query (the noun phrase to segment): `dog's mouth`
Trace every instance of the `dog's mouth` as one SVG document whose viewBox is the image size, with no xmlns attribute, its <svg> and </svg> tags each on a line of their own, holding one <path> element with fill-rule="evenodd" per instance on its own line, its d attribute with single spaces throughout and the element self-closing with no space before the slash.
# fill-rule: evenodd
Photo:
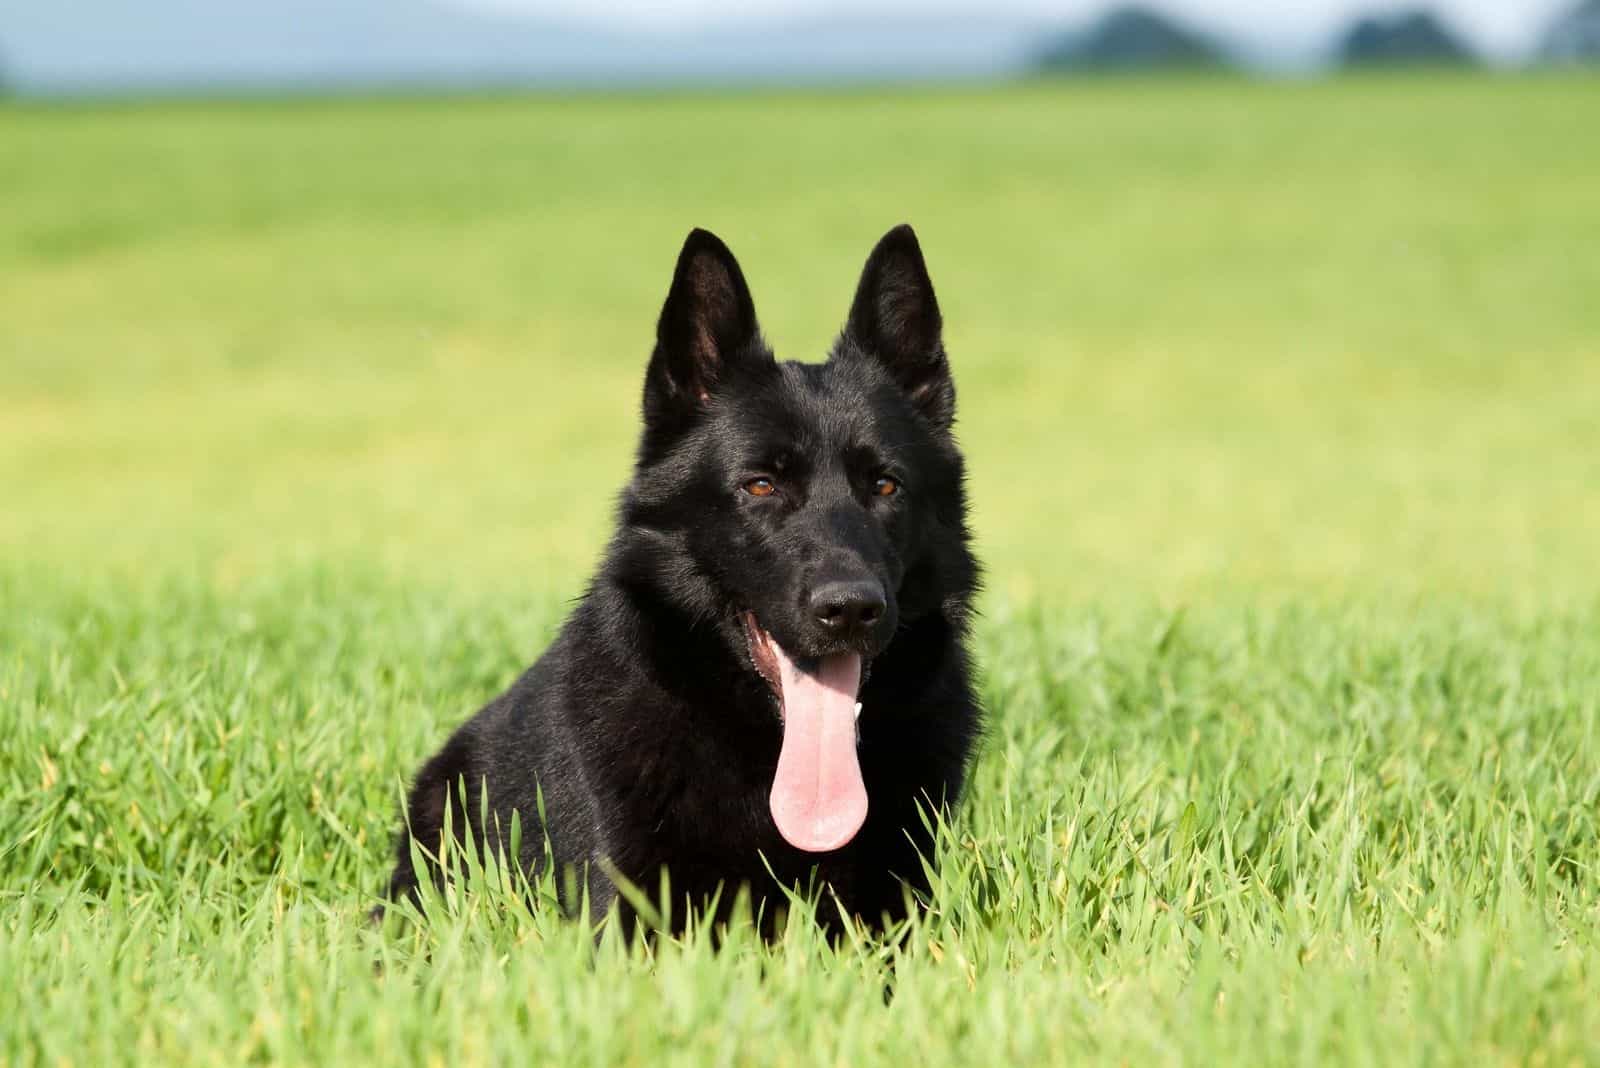
<svg viewBox="0 0 1600 1068">
<path fill-rule="evenodd" d="M 857 754 L 858 697 L 863 679 L 863 657 L 857 652 L 839 652 L 817 657 L 792 657 L 759 623 L 752 612 L 740 613 L 751 662 L 778 699 L 783 723 L 783 740 L 769 801 L 771 814 L 782 837 L 798 850 L 818 853 L 838 850 L 853 839 L 865 821 L 868 800 Z"/>
</svg>

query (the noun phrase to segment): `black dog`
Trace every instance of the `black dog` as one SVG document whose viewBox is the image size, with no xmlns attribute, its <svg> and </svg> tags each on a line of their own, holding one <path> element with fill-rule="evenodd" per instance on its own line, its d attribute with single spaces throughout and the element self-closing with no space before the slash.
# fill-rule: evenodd
<svg viewBox="0 0 1600 1068">
<path fill-rule="evenodd" d="M 767 918 L 782 885 L 824 884 L 850 913 L 874 925 L 904 914 L 907 887 L 924 892 L 931 839 L 924 816 L 956 801 L 980 725 L 965 642 L 978 568 L 969 550 L 962 459 L 951 433 L 955 394 L 941 337 L 941 317 L 915 234 L 905 225 L 888 232 L 869 256 L 844 330 L 825 364 L 778 363 L 761 339 L 749 290 L 734 257 L 717 237 L 696 229 L 684 244 L 661 316 L 644 386 L 644 423 L 635 469 L 604 564 L 551 647 L 510 689 L 462 726 L 416 777 L 389 894 L 416 894 L 410 835 L 425 848 L 434 880 L 448 802 L 452 825 L 504 854 L 515 811 L 523 827 L 518 862 L 532 874 L 549 853 L 571 873 L 563 904 L 574 910 L 584 888 L 597 915 L 616 899 L 616 874 L 654 896 L 665 868 L 680 920 L 685 898 L 696 907 L 745 885 Z"/>
</svg>

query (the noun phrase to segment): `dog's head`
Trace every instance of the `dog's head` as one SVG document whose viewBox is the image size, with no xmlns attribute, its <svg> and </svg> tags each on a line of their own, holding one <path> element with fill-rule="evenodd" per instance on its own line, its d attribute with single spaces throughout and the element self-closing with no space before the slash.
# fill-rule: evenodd
<svg viewBox="0 0 1600 1068">
<path fill-rule="evenodd" d="M 870 663 L 890 646 L 898 628 L 936 611 L 960 621 L 975 581 L 975 566 L 967 549 L 962 461 L 952 435 L 955 393 L 942 340 L 940 312 L 915 233 L 902 225 L 885 235 L 868 258 L 842 333 L 825 364 L 778 363 L 760 336 L 751 295 L 735 258 L 721 241 L 703 230 L 691 232 L 678 259 L 646 378 L 638 471 L 624 502 L 624 520 L 652 561 L 638 560 L 695 618 L 721 628 L 730 644 L 769 685 L 784 723 L 785 740 L 771 802 L 779 830 L 797 847 L 818 852 L 839 847 L 855 834 L 866 812 L 854 751 L 856 698 Z"/>
</svg>

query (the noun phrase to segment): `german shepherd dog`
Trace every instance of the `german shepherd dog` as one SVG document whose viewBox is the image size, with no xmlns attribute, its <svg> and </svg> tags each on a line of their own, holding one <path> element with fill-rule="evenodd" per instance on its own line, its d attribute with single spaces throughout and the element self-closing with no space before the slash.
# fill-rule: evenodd
<svg viewBox="0 0 1600 1068">
<path fill-rule="evenodd" d="M 632 479 L 620 500 L 617 528 L 597 574 L 548 651 L 504 693 L 467 721 L 421 769 L 409 798 L 389 897 L 416 896 L 419 877 L 443 879 L 437 860 L 446 826 L 505 857 L 514 813 L 522 828 L 517 864 L 532 877 L 553 856 L 564 909 L 602 916 L 615 901 L 630 930 L 638 918 L 616 889 L 622 879 L 653 897 L 666 871 L 674 920 L 747 887 L 758 917 L 779 912 L 785 887 L 824 886 L 836 903 L 818 911 L 830 928 L 838 911 L 876 927 L 904 916 L 914 892 L 927 893 L 932 819 L 957 801 L 980 726 L 966 642 L 979 569 L 969 548 L 962 458 L 952 434 L 955 394 L 941 334 L 941 316 L 916 235 L 904 224 L 888 232 L 870 254 L 840 337 L 825 363 L 778 362 L 760 335 L 751 296 L 736 260 L 717 236 L 695 229 L 683 245 L 661 315 L 643 389 L 643 426 Z M 412 838 L 427 858 L 423 874 L 413 865 Z"/>
</svg>

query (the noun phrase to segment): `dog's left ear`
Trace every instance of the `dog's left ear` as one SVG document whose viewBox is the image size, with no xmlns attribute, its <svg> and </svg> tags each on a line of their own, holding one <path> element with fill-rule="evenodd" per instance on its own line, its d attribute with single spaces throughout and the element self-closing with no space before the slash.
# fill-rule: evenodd
<svg viewBox="0 0 1600 1068">
<path fill-rule="evenodd" d="M 902 224 L 889 231 L 869 254 L 847 321 L 846 334 L 856 347 L 885 366 L 919 411 L 936 427 L 948 430 L 954 418 L 955 391 L 942 341 L 942 318 L 917 238 L 910 225 Z"/>
</svg>

